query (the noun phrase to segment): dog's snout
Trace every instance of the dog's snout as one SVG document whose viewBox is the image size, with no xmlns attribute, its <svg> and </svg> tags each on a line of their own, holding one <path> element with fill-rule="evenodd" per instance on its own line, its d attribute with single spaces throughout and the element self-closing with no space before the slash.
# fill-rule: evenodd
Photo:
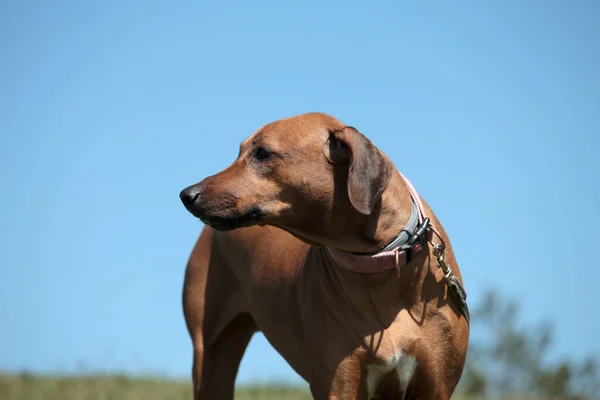
<svg viewBox="0 0 600 400">
<path fill-rule="evenodd" d="M 197 185 L 193 185 L 186 188 L 180 192 L 180 198 L 182 202 L 186 207 L 186 208 L 193 205 L 200 196 L 201 194 L 201 190 Z"/>
</svg>

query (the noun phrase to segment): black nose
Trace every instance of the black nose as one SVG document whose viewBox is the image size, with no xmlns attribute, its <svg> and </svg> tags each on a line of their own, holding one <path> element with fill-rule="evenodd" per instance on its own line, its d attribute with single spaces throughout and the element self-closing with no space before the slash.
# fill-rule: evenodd
<svg viewBox="0 0 600 400">
<path fill-rule="evenodd" d="M 191 186 L 186 188 L 180 192 L 180 198 L 183 204 L 187 207 L 193 205 L 198 198 L 201 192 L 196 184 Z"/>
</svg>

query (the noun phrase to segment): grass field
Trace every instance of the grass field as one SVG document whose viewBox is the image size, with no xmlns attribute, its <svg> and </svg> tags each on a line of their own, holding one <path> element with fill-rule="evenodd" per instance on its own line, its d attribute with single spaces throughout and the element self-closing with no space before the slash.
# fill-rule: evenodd
<svg viewBox="0 0 600 400">
<path fill-rule="evenodd" d="M 23 374 L 18 375 L 0 374 L 0 400 L 7 400 L 139 400 L 167 400 L 192 399 L 191 384 L 187 382 L 154 378 L 131 378 L 124 375 L 108 376 L 54 377 Z M 312 399 L 309 392 L 305 389 L 280 385 L 270 385 L 262 387 L 246 387 L 237 389 L 235 398 L 243 400 L 257 400 L 261 399 L 270 400 L 301 400 Z"/>
<path fill-rule="evenodd" d="M 19 374 L 0 374 L 0 400 L 142 400 L 192 400 L 191 386 L 189 382 L 156 378 L 132 378 L 124 375 L 96 376 L 92 375 L 86 376 L 62 377 L 38 376 L 25 373 Z M 235 399 L 240 400 L 305 400 L 313 399 L 307 389 L 282 385 L 266 385 L 254 387 L 242 387 L 237 389 Z M 452 399 L 465 400 L 478 400 L 455 395 Z"/>
</svg>

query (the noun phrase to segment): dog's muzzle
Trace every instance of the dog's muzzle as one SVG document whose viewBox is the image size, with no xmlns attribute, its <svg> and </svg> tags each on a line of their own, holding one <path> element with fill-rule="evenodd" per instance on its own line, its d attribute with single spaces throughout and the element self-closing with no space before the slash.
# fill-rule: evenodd
<svg viewBox="0 0 600 400">
<path fill-rule="evenodd" d="M 237 201 L 233 196 L 223 194 L 215 196 L 207 195 L 204 185 L 198 184 L 186 188 L 180 192 L 180 199 L 189 212 L 204 223 L 219 231 L 226 231 L 254 224 L 264 219 L 264 214 L 261 208 L 256 205 L 242 211 L 239 210 L 236 205 Z"/>
</svg>

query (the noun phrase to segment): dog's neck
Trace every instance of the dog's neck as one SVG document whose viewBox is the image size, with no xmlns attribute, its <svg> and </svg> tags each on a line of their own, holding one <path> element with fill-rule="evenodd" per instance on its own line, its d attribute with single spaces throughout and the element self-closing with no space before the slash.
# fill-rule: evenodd
<svg viewBox="0 0 600 400">
<path fill-rule="evenodd" d="M 335 233 L 331 235 L 322 235 L 289 226 L 276 225 L 311 245 L 321 247 L 325 247 L 349 254 L 359 253 L 372 253 L 381 251 L 396 238 L 406 226 L 413 210 L 413 201 L 406 181 L 398 171 L 394 168 L 387 186 L 373 212 L 369 216 L 360 214 L 355 210 L 349 208 L 348 212 L 354 211 L 357 215 L 347 218 L 335 225 Z"/>
<path fill-rule="evenodd" d="M 394 171 L 391 177 L 388 185 L 382 196 L 379 209 L 377 213 L 373 213 L 367 218 L 360 234 L 364 239 L 366 249 L 361 249 L 352 251 L 358 253 L 370 253 L 382 250 L 395 239 L 406 226 L 413 210 L 413 201 L 406 180 L 401 176 L 399 172 Z"/>
<path fill-rule="evenodd" d="M 410 261 L 412 257 L 422 249 L 422 240 L 426 237 L 430 238 L 431 232 L 426 228 L 428 223 L 423 217 L 422 211 L 423 207 L 421 200 L 409 181 L 398 173 L 402 183 L 395 182 L 397 190 L 390 190 L 386 196 L 390 199 L 396 200 L 404 196 L 404 202 L 394 203 L 390 206 L 382 207 L 375 217 L 371 227 L 367 228 L 367 232 L 373 232 L 373 236 L 364 240 L 368 242 L 377 243 L 377 249 L 370 253 L 345 251 L 334 247 L 327 247 L 327 251 L 332 258 L 334 264 L 344 269 L 355 272 L 366 273 L 379 272 L 393 268 L 398 269 Z M 392 221 L 404 221 L 400 228 Z"/>
</svg>

